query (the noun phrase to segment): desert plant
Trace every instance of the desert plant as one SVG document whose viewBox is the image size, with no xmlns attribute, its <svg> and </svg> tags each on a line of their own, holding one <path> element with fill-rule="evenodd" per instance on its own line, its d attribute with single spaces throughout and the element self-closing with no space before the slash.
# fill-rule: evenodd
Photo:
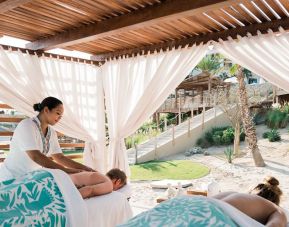
<svg viewBox="0 0 289 227">
<path fill-rule="evenodd" d="M 269 132 L 265 132 L 262 134 L 262 138 L 267 139 L 265 138 L 269 138 L 268 137 Z"/>
<path fill-rule="evenodd" d="M 205 139 L 206 139 L 208 143 L 213 144 L 214 143 L 213 138 L 213 133 L 210 131 L 209 131 L 205 133 Z"/>
<path fill-rule="evenodd" d="M 273 129 L 269 132 L 268 133 L 268 140 L 271 142 L 280 141 L 281 139 L 280 134 L 277 130 Z"/>
<path fill-rule="evenodd" d="M 274 110 L 269 111 L 266 117 L 266 123 L 269 128 L 274 129 L 281 128 L 285 128 L 287 126 L 289 118 L 288 119 L 288 114 L 285 112 L 283 112 L 279 109 L 272 109 Z"/>
<path fill-rule="evenodd" d="M 234 141 L 234 132 L 235 134 L 234 128 L 233 128 L 229 126 L 225 127 L 216 127 L 211 129 L 211 131 L 206 132 L 204 136 L 198 139 L 196 145 L 202 147 L 202 148 L 206 148 L 213 145 L 219 146 L 220 145 L 228 145 L 233 143 Z M 240 136 L 240 141 L 244 141 L 245 137 L 245 135 L 243 131 L 241 131 Z"/>
<path fill-rule="evenodd" d="M 216 146 L 222 145 L 222 136 L 218 134 L 214 134 L 213 137 L 214 145 L 218 145 Z"/>
<path fill-rule="evenodd" d="M 227 129 L 223 131 L 222 140 L 222 144 L 227 145 L 232 144 L 234 140 L 234 129 L 231 127 L 227 128 Z"/>
<path fill-rule="evenodd" d="M 224 153 L 226 157 L 226 158 L 228 161 L 228 163 L 232 163 L 233 155 L 233 148 L 231 147 L 227 147 L 224 151 Z"/>
<path fill-rule="evenodd" d="M 207 148 L 211 145 L 207 140 L 203 138 L 199 138 L 196 142 L 196 145 L 202 148 Z"/>
</svg>

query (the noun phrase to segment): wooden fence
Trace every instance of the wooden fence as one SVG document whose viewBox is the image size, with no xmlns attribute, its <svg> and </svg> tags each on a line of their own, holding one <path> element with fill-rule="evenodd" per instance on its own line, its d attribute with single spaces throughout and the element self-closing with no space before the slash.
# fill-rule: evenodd
<svg viewBox="0 0 289 227">
<path fill-rule="evenodd" d="M 26 117 L 11 116 L 5 115 L 4 115 L 0 116 L 0 123 L 18 123 Z M 83 143 L 64 143 L 60 141 L 60 147 L 63 148 L 84 148 L 85 144 Z M 12 137 L 13 135 L 13 131 L 0 131 L 0 137 Z M 82 154 L 71 154 L 66 156 L 72 159 L 75 159 L 82 158 Z M 9 143 L 5 144 L 5 143 L 1 144 L 0 145 L 0 150 L 8 150 L 10 147 Z M 14 109 L 9 106 L 5 104 L 1 104 L 0 102 L 0 109 Z M 65 136 L 61 133 L 57 132 L 58 137 L 60 137 Z M 0 157 L 0 162 L 4 160 L 4 158 L 2 157 Z"/>
</svg>

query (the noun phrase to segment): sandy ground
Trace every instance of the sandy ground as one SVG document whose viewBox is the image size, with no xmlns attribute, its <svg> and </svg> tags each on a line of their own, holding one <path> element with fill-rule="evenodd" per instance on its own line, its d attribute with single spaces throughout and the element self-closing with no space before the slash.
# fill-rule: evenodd
<svg viewBox="0 0 289 227">
<path fill-rule="evenodd" d="M 254 186 L 263 181 L 264 177 L 269 176 L 275 176 L 279 181 L 283 194 L 281 204 L 282 207 L 289 209 L 289 136 L 288 129 L 280 129 L 281 141 L 277 142 L 270 142 L 266 139 L 262 139 L 262 133 L 269 130 L 265 125 L 257 126 L 258 145 L 267 167 L 255 167 L 252 157 L 246 143 L 244 141 L 241 145 L 242 157 L 233 159 L 233 164 L 229 164 L 222 155 L 225 147 L 212 147 L 207 149 L 210 155 L 209 156 L 199 155 L 194 155 L 190 157 L 187 157 L 183 154 L 179 154 L 167 157 L 163 160 L 176 160 L 176 159 L 197 161 L 206 165 L 211 169 L 210 174 L 202 178 L 198 179 L 192 180 L 193 187 L 198 188 L 209 184 L 213 180 L 217 181 L 222 191 L 229 191 L 246 192 Z M 139 213 L 155 206 L 157 197 L 164 197 L 165 189 L 152 189 L 150 186 L 151 181 L 139 181 L 137 182 L 132 182 L 132 196 L 130 202 L 133 208 L 134 214 Z"/>
</svg>

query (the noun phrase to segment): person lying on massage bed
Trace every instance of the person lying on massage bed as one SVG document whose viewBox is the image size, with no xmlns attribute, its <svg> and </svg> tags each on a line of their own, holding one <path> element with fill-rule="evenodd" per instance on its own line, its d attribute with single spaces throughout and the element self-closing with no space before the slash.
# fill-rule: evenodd
<svg viewBox="0 0 289 227">
<path fill-rule="evenodd" d="M 184 227 L 191 226 L 205 227 L 210 226 L 251 227 L 260 226 L 257 222 L 267 226 L 285 227 L 287 222 L 285 213 L 283 211 L 278 205 L 280 200 L 281 191 L 278 185 L 278 180 L 271 177 L 263 184 L 258 184 L 252 192 L 252 194 L 245 194 L 234 192 L 229 192 L 221 193 L 212 197 L 196 196 L 179 196 L 161 203 L 154 208 L 137 215 L 123 224 L 119 225 L 119 227 L 128 227 L 143 226 L 143 222 L 147 226 L 161 227 L 164 226 L 171 227 L 180 226 Z"/>
<path fill-rule="evenodd" d="M 266 199 L 257 195 L 247 194 L 232 192 L 230 193 L 226 192 L 222 193 L 215 197 L 233 206 L 253 219 L 267 226 L 275 227 L 285 227 L 287 222 L 286 215 L 280 207 Z"/>
<path fill-rule="evenodd" d="M 124 171 L 121 170 L 117 168 L 114 168 L 112 169 L 106 173 L 106 176 L 108 176 L 112 182 L 114 191 L 118 190 L 127 184 L 127 177 Z"/>
<path fill-rule="evenodd" d="M 94 171 L 94 170 L 86 166 L 76 162 L 64 156 L 59 145 L 56 131 L 51 127 L 59 122 L 63 114 L 64 110 L 62 102 L 56 98 L 52 97 L 47 97 L 40 103 L 34 104 L 33 109 L 39 112 L 39 114 L 32 118 L 28 118 L 21 121 L 16 128 L 13 135 L 10 146 L 10 152 L 4 162 L 0 167 L 0 181 L 2 181 L 18 177 L 34 170 L 40 169 L 42 167 L 54 169 L 60 169 L 68 173 L 75 173 L 83 171 Z"/>
<path fill-rule="evenodd" d="M 279 207 L 280 199 L 282 192 L 278 186 L 279 182 L 276 178 L 272 177 L 266 177 L 265 182 L 257 185 L 254 189 L 250 191 L 250 194 L 244 194 L 233 192 L 225 192 L 214 196 L 214 198 L 221 200 L 228 203 L 244 213 L 250 217 L 263 224 L 266 224 L 266 226 L 279 226 L 277 227 L 286 226 L 287 221 L 285 213 L 283 212 L 282 208 Z"/>
<path fill-rule="evenodd" d="M 127 177 L 125 173 L 119 169 L 118 168 L 114 168 L 107 172 L 106 176 L 103 175 L 97 172 L 84 172 L 72 174 L 71 173 L 70 177 L 84 199 L 109 193 L 113 191 L 119 190 L 121 188 L 125 185 L 127 181 Z"/>
</svg>

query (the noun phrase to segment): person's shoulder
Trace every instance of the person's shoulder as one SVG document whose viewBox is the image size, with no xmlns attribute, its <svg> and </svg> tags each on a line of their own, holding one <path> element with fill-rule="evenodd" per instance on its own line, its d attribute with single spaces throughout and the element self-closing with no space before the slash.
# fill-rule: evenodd
<svg viewBox="0 0 289 227">
<path fill-rule="evenodd" d="M 33 122 L 32 118 L 28 118 L 24 119 L 18 123 L 18 127 L 23 127 L 31 125 Z"/>
<path fill-rule="evenodd" d="M 33 122 L 31 118 L 27 118 L 25 119 L 24 119 L 18 123 L 18 124 L 14 131 L 14 134 L 17 133 L 15 134 L 20 133 L 27 133 L 25 132 L 33 130 Z"/>
</svg>

